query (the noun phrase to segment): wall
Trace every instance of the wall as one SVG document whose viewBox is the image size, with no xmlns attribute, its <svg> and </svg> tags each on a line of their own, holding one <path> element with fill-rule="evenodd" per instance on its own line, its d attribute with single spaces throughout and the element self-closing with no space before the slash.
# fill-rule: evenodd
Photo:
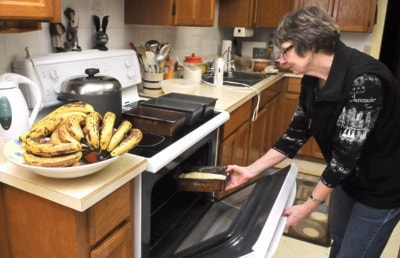
<svg viewBox="0 0 400 258">
<path fill-rule="evenodd" d="M 94 26 L 92 20 L 92 15 L 95 14 L 102 18 L 105 15 L 110 15 L 109 24 L 107 30 L 110 39 L 107 45 L 110 48 L 129 48 L 130 41 L 137 45 L 143 44 L 148 40 L 153 38 L 163 42 L 170 42 L 173 46 L 175 55 L 181 60 L 187 55 L 194 53 L 202 57 L 206 60 L 211 60 L 218 55 L 222 39 L 232 39 L 233 29 L 221 29 L 214 25 L 214 27 L 181 27 L 124 25 L 124 0 L 115 0 L 111 1 L 103 0 L 62 0 L 62 10 L 68 7 L 74 8 L 79 19 L 79 43 L 83 49 L 91 49 L 93 45 L 92 38 L 95 32 Z M 0 34 L 0 74 L 12 71 L 12 60 L 18 57 L 25 57 L 25 47 L 29 48 L 31 55 L 53 53 L 50 41 L 49 28 L 48 23 L 43 23 L 41 31 L 11 34 Z M 373 40 L 373 34 L 363 33 L 343 33 L 342 38 L 346 43 L 363 51 L 365 46 L 378 45 L 380 41 Z M 240 40 L 259 41 L 268 41 L 271 30 L 261 30 L 255 30 L 256 37 Z M 66 19 L 62 23 L 66 25 Z M 388 0 L 378 0 L 381 2 Z M 218 10 L 215 11 L 217 16 Z"/>
</svg>

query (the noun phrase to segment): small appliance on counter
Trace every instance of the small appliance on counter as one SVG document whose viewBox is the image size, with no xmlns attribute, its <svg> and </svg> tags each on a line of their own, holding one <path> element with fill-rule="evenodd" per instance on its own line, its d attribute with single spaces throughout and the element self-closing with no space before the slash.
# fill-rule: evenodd
<svg viewBox="0 0 400 258">
<path fill-rule="evenodd" d="M 24 132 L 29 130 L 36 118 L 39 111 L 41 100 L 40 90 L 37 84 L 24 76 L 17 74 L 7 73 L 0 76 L 0 136 L 5 142 L 19 135 Z M 34 100 L 36 104 L 33 108 L 32 112 L 29 112 L 26 101 L 20 89 L 20 86 L 25 86 Z"/>
</svg>

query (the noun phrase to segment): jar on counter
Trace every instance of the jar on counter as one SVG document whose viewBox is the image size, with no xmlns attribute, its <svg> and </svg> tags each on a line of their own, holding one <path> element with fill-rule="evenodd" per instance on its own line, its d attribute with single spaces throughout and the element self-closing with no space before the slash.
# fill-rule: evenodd
<svg viewBox="0 0 400 258">
<path fill-rule="evenodd" d="M 190 56 L 186 56 L 184 61 L 183 64 L 183 78 L 186 79 L 198 82 L 200 83 L 201 82 L 202 72 L 202 58 L 192 53 L 192 55 Z"/>
</svg>

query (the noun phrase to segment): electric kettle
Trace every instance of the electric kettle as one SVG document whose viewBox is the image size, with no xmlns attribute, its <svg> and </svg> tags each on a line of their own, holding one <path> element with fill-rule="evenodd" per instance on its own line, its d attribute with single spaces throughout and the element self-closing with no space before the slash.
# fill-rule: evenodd
<svg viewBox="0 0 400 258">
<path fill-rule="evenodd" d="M 13 73 L 6 73 L 0 76 L 0 136 L 5 141 L 12 139 L 29 130 L 36 118 L 40 109 L 42 99 L 39 86 L 31 80 L 21 75 Z M 20 86 L 25 87 L 29 93 L 35 105 L 31 112 L 29 112 L 28 106 L 20 88 Z"/>
</svg>

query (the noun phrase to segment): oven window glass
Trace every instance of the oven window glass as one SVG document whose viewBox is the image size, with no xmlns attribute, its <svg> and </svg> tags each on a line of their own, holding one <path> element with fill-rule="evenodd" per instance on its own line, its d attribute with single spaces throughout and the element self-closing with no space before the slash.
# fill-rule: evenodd
<svg viewBox="0 0 400 258">
<path fill-rule="evenodd" d="M 186 249 L 198 244 L 199 243 L 216 236 L 223 234 L 230 229 L 231 226 L 237 216 L 245 203 L 254 187 L 254 183 L 236 193 L 227 197 L 220 201 L 213 204 L 209 210 L 202 218 L 195 228 L 193 229 L 187 237 L 177 249 L 176 252 L 179 252 Z"/>
</svg>

